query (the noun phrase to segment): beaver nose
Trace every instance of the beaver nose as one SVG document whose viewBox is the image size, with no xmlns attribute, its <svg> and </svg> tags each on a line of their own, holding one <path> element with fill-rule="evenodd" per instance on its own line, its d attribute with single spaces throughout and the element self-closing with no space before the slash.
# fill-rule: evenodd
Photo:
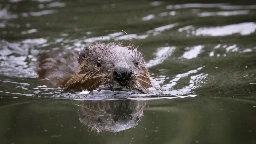
<svg viewBox="0 0 256 144">
<path fill-rule="evenodd" d="M 115 68 L 113 74 L 114 79 L 118 82 L 119 82 L 119 84 L 123 86 L 127 84 L 132 77 L 132 71 L 130 69 L 121 67 L 117 67 L 119 68 Z"/>
</svg>

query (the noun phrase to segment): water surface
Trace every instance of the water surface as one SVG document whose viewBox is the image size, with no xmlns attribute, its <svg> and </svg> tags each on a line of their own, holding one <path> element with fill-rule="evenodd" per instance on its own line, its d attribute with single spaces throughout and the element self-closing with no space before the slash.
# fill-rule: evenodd
<svg viewBox="0 0 256 144">
<path fill-rule="evenodd" d="M 224 143 L 251 144 L 256 143 L 256 116 L 256 73 L 256 3 L 246 0 L 241 2 L 235 1 L 193 1 L 119 1 L 91 1 L 21 0 L 3 0 L 0 4 L 0 144 L 19 143 L 119 143 L 178 143 Z M 118 92 L 115 96 L 107 91 L 90 93 L 69 93 L 53 86 L 45 80 L 38 79 L 34 69 L 34 63 L 39 53 L 45 51 L 74 49 L 79 50 L 99 41 L 104 42 L 121 42 L 125 45 L 132 43 L 139 47 L 145 58 L 155 87 L 160 89 L 151 90 L 149 95 L 132 95 L 128 93 Z"/>
</svg>

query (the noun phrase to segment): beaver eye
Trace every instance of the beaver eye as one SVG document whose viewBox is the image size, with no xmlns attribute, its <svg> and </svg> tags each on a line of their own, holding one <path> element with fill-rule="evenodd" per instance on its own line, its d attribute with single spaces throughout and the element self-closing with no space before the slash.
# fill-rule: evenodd
<svg viewBox="0 0 256 144">
<path fill-rule="evenodd" d="M 101 67 L 101 61 L 99 60 L 97 60 L 97 67 Z"/>
<path fill-rule="evenodd" d="M 137 67 L 139 64 L 139 62 L 138 61 L 134 61 L 134 63 Z"/>
</svg>

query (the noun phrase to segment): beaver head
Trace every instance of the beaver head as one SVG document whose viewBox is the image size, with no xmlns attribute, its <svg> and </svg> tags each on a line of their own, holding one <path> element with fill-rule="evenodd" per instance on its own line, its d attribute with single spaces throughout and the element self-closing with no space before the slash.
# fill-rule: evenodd
<svg viewBox="0 0 256 144">
<path fill-rule="evenodd" d="M 97 43 L 81 51 L 78 58 L 79 68 L 78 72 L 66 81 L 64 87 L 67 89 L 86 89 L 90 91 L 99 88 L 107 89 L 124 88 L 134 89 L 139 91 L 145 93 L 147 88 L 151 87 L 151 83 L 148 70 L 145 65 L 145 62 L 141 53 L 137 49 L 132 46 L 123 46 L 120 44 L 113 43 L 105 44 L 101 43 Z"/>
</svg>

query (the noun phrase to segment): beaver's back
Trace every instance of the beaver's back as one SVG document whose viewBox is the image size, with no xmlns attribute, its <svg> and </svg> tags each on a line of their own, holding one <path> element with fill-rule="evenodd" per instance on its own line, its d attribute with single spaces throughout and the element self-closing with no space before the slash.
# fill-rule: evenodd
<svg viewBox="0 0 256 144">
<path fill-rule="evenodd" d="M 55 84 L 53 85 L 61 86 L 64 82 L 64 81 L 70 77 L 70 75 L 77 73 L 79 64 L 78 63 L 78 51 L 73 50 L 69 50 L 67 51 L 60 52 L 58 51 L 54 51 L 41 53 L 38 57 L 36 64 L 36 71 L 38 74 L 39 78 L 45 79 L 49 79 L 51 83 Z"/>
</svg>

